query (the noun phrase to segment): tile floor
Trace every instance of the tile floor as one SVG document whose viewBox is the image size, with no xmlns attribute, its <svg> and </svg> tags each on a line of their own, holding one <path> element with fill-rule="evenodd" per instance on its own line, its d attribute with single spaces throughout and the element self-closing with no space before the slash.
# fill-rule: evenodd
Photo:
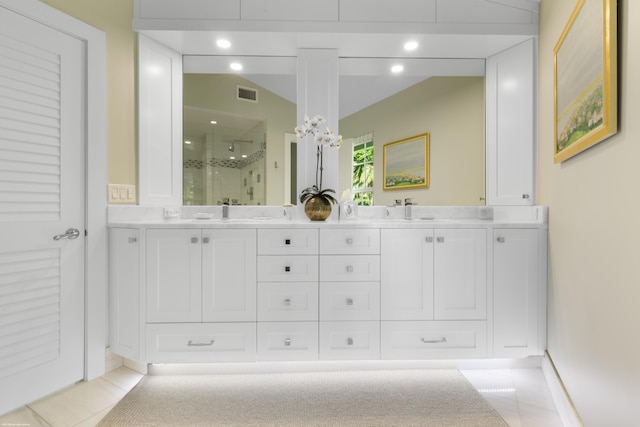
<svg viewBox="0 0 640 427">
<path fill-rule="evenodd" d="M 9 426 L 77 426 L 84 427 L 95 426 L 109 411 L 143 376 L 125 367 L 121 367 L 101 377 L 89 382 L 81 382 L 72 387 L 19 409 L 0 418 L 0 427 Z M 555 407 L 541 369 L 491 369 L 489 370 L 462 370 L 462 372 L 507 422 L 512 427 L 562 427 L 562 423 Z"/>
</svg>

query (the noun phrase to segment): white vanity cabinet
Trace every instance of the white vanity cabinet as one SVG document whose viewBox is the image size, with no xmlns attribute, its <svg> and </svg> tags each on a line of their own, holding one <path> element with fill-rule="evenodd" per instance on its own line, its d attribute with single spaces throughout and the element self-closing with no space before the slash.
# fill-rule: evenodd
<svg viewBox="0 0 640 427">
<path fill-rule="evenodd" d="M 517 358 L 543 355 L 546 341 L 547 228 L 535 225 L 478 223 L 428 226 L 422 223 L 388 227 L 323 223 L 290 227 L 200 227 L 172 225 L 140 227 L 132 226 L 110 227 L 109 277 L 110 345 L 112 352 L 137 361 L 155 363 L 408 359 Z"/>
<path fill-rule="evenodd" d="M 379 359 L 380 353 L 380 229 L 320 229 L 320 294 L 319 357 L 326 360 L 345 359 Z"/>
<path fill-rule="evenodd" d="M 494 256 L 493 267 L 493 310 L 494 332 L 494 357 L 524 357 L 543 354 L 546 342 L 546 286 L 547 264 L 546 258 L 547 238 L 546 230 L 532 229 L 495 229 L 493 245 Z"/>
<path fill-rule="evenodd" d="M 146 362 L 157 362 L 255 361 L 256 280 L 256 229 L 148 229 L 146 235 Z"/>
<path fill-rule="evenodd" d="M 149 229 L 147 233 L 146 256 L 147 312 L 147 323 L 186 322 L 247 321 L 256 321 L 255 303 L 256 299 L 256 269 L 255 265 L 256 247 L 256 231 L 252 229 L 244 230 L 202 229 Z"/>
<path fill-rule="evenodd" d="M 386 229 L 382 229 L 381 305 L 382 323 L 381 328 L 382 358 L 438 358 L 448 354 L 452 357 L 486 357 L 487 353 L 487 232 L 485 228 L 469 229 Z"/>
<path fill-rule="evenodd" d="M 110 228 L 109 233 L 109 289 L 108 296 L 110 312 L 109 319 L 109 336 L 110 350 L 114 353 L 133 360 L 142 360 L 141 347 L 141 317 L 140 312 L 143 299 L 140 294 L 142 288 L 140 280 L 141 276 L 140 229 L 120 228 Z"/>
<path fill-rule="evenodd" d="M 257 336 L 257 359 L 262 361 L 303 360 L 316 360 L 318 356 L 318 229 L 259 229 L 258 234 L 258 255 L 257 259 L 258 281 L 258 294 L 257 311 L 258 315 Z"/>
</svg>

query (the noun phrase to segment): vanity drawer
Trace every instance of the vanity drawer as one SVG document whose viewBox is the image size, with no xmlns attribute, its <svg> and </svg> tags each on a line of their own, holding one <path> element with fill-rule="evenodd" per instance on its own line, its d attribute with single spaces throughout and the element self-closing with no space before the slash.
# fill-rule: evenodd
<svg viewBox="0 0 640 427">
<path fill-rule="evenodd" d="M 320 281 L 380 281 L 380 259 L 379 255 L 320 255 Z"/>
<path fill-rule="evenodd" d="M 320 321 L 357 320 L 380 320 L 380 287 L 379 282 L 322 282 L 320 285 Z"/>
<path fill-rule="evenodd" d="M 380 233 L 379 229 L 320 229 L 320 254 L 380 254 Z"/>
<path fill-rule="evenodd" d="M 327 360 L 335 360 L 354 359 L 371 360 L 380 358 L 380 322 L 374 321 L 360 321 L 356 322 L 320 322 L 320 349 L 319 351 L 320 359 Z"/>
<path fill-rule="evenodd" d="M 467 358 L 480 358 L 487 357 L 487 333 L 485 321 L 418 321 L 414 322 L 406 321 L 382 321 L 381 326 L 381 359 L 444 359 Z"/>
<path fill-rule="evenodd" d="M 260 282 L 299 282 L 318 281 L 318 257 L 313 255 L 284 255 L 280 256 L 276 255 L 263 255 L 257 257 L 257 280 Z"/>
<path fill-rule="evenodd" d="M 318 360 L 318 322 L 259 322 L 257 329 L 258 333 L 257 342 L 257 360 L 264 361 Z"/>
<path fill-rule="evenodd" d="M 258 283 L 258 308 L 257 315 L 259 321 L 317 321 L 318 317 L 318 283 L 304 282 L 298 283 Z"/>
<path fill-rule="evenodd" d="M 296 255 L 313 255 L 318 254 L 318 229 L 258 229 L 258 240 L 257 251 L 259 255 L 285 255 L 289 254 Z"/>
<path fill-rule="evenodd" d="M 255 361 L 256 345 L 256 322 L 247 322 L 245 323 L 220 323 L 146 324 L 146 344 L 147 354 L 146 361 L 150 363 L 193 362 L 203 363 L 212 362 Z"/>
</svg>

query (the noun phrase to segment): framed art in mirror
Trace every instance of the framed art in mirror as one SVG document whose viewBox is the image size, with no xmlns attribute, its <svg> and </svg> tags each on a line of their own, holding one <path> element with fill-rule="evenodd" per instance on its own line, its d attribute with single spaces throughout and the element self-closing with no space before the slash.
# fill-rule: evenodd
<svg viewBox="0 0 640 427">
<path fill-rule="evenodd" d="M 554 126 L 555 130 L 554 145 L 554 161 L 558 163 L 575 155 L 617 133 L 617 13 L 616 2 L 612 0 L 578 0 L 574 9 L 554 49 Z"/>
<path fill-rule="evenodd" d="M 422 134 L 391 143 L 385 144 L 383 148 L 383 189 L 388 190 L 429 187 L 429 133 Z"/>
</svg>

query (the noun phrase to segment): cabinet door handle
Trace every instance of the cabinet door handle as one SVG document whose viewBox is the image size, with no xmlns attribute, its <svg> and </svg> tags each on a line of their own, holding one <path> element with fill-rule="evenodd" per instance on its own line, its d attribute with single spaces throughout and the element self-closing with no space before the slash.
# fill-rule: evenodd
<svg viewBox="0 0 640 427">
<path fill-rule="evenodd" d="M 137 238 L 135 237 L 129 237 L 128 239 L 128 243 L 135 243 L 137 242 Z"/>
<path fill-rule="evenodd" d="M 290 298 L 286 298 L 283 302 L 285 306 L 290 306 L 291 304 L 291 300 Z"/>
<path fill-rule="evenodd" d="M 425 338 L 421 338 L 421 341 L 426 344 L 444 343 L 448 342 L 447 341 L 446 337 L 444 337 L 438 340 L 426 340 Z"/>
<path fill-rule="evenodd" d="M 497 237 L 497 242 L 500 243 L 505 243 L 506 240 L 505 237 Z"/>
<path fill-rule="evenodd" d="M 287 337 L 284 341 L 284 345 L 288 347 L 291 345 L 291 339 Z"/>
<path fill-rule="evenodd" d="M 347 345 L 349 345 L 349 346 L 353 345 L 354 341 L 353 338 L 349 337 L 348 339 L 347 337 Z"/>
<path fill-rule="evenodd" d="M 204 244 L 208 244 L 210 242 L 210 238 L 208 237 L 203 237 L 202 242 Z"/>
<path fill-rule="evenodd" d="M 437 242 L 439 243 L 443 243 L 445 240 L 445 238 L 443 237 L 437 237 Z"/>
<path fill-rule="evenodd" d="M 425 240 L 428 243 L 432 243 L 433 241 L 433 237 L 426 237 Z"/>
<path fill-rule="evenodd" d="M 291 243 L 291 239 L 285 239 L 284 243 L 286 244 L 284 245 L 290 245 Z"/>
<path fill-rule="evenodd" d="M 352 273 L 353 271 L 353 266 L 348 266 L 347 265 L 346 270 L 348 273 Z"/>
<path fill-rule="evenodd" d="M 353 306 L 354 302 L 355 301 L 351 298 L 347 298 L 346 301 L 346 305 L 351 306 Z"/>
<path fill-rule="evenodd" d="M 289 266 L 285 266 L 285 272 L 289 272 L 291 271 L 291 267 Z"/>
<path fill-rule="evenodd" d="M 346 239 L 346 244 L 348 245 L 352 245 L 353 243 L 353 238 L 350 237 Z"/>
<path fill-rule="evenodd" d="M 522 197 L 524 199 L 528 199 L 530 198 L 529 194 L 523 194 Z"/>
<path fill-rule="evenodd" d="M 188 346 L 198 347 L 205 346 L 210 346 L 214 344 L 215 343 L 214 339 L 212 339 L 208 342 L 195 342 L 189 339 Z"/>
<path fill-rule="evenodd" d="M 198 243 L 198 240 L 200 240 L 196 237 L 192 237 L 191 239 L 191 243 L 193 244 Z"/>
</svg>

